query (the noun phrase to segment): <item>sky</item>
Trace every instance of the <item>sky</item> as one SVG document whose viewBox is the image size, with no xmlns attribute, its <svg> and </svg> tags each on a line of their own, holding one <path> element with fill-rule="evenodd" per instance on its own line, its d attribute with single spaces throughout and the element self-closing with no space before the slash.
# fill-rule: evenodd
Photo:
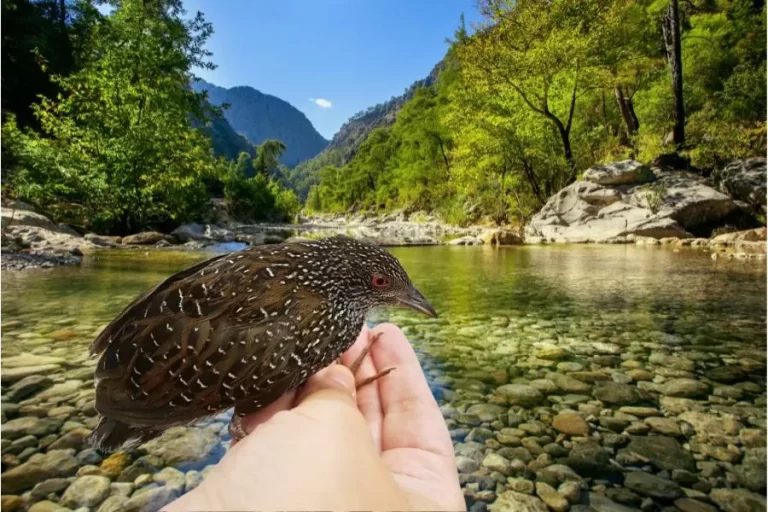
<svg viewBox="0 0 768 512">
<path fill-rule="evenodd" d="M 463 12 L 468 25 L 480 19 L 474 0 L 183 0 L 189 15 L 201 10 L 215 28 L 207 46 L 218 69 L 197 71 L 200 77 L 218 86 L 227 87 L 247 85 L 287 101 L 304 113 L 323 137 L 330 139 L 347 119 L 359 111 L 403 93 L 410 84 L 425 77 L 448 50 L 446 39 L 453 36 Z"/>
</svg>

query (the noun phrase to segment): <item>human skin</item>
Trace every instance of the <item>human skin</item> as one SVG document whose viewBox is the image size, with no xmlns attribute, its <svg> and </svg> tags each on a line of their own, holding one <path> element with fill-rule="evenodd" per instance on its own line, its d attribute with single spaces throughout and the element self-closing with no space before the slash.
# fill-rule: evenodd
<svg viewBox="0 0 768 512">
<path fill-rule="evenodd" d="M 228 510 L 466 510 L 459 484 L 452 444 L 447 428 L 413 349 L 401 331 L 393 324 L 382 324 L 373 329 L 373 333 L 383 333 L 354 377 L 348 367 L 368 342 L 369 331 L 365 327 L 355 344 L 342 358 L 343 365 L 332 365 L 310 378 L 302 388 L 291 391 L 263 410 L 246 418 L 245 425 L 249 435 L 233 446 L 198 487 L 164 508 L 167 512 L 201 510 L 221 511 Z M 394 372 L 357 390 L 354 384 L 392 365 L 397 368 Z"/>
</svg>

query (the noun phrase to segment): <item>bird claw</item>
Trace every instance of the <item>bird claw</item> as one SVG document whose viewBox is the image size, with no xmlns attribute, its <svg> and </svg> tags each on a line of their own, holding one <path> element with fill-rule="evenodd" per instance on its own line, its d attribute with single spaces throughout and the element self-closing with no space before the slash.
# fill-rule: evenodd
<svg viewBox="0 0 768 512">
<path fill-rule="evenodd" d="M 358 390 L 359 389 L 366 385 L 367 385 L 387 375 L 396 369 L 396 367 L 389 367 L 373 376 L 369 377 L 365 379 L 359 384 L 356 386 Z"/>
<path fill-rule="evenodd" d="M 350 367 L 351 372 L 356 376 L 363 361 L 370 351 L 373 346 L 380 338 L 383 333 L 379 332 L 374 334 L 369 333 L 369 343 L 360 353 Z M 357 385 L 358 389 L 379 379 L 387 375 L 397 368 L 395 367 L 391 367 L 377 373 L 376 375 L 364 379 L 361 383 Z"/>
<path fill-rule="evenodd" d="M 351 372 L 356 375 L 362 363 L 366 356 L 370 351 L 373 346 L 380 338 L 382 334 L 381 332 L 374 334 L 368 333 L 369 340 L 368 344 L 361 352 L 357 357 L 350 367 Z"/>
</svg>

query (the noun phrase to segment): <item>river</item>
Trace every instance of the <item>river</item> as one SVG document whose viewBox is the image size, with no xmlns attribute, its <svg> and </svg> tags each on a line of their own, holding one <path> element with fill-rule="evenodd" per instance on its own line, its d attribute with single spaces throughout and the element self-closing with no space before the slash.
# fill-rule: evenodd
<svg viewBox="0 0 768 512">
<path fill-rule="evenodd" d="M 766 276 L 762 262 L 711 259 L 708 253 L 686 247 L 568 246 L 393 248 L 411 277 L 440 313 L 439 319 L 426 319 L 401 310 L 377 312 L 371 321 L 392 320 L 401 326 L 414 344 L 454 440 L 468 507 L 478 511 L 495 502 L 496 510 L 508 510 L 504 501 L 537 492 L 554 511 L 590 500 L 595 510 L 616 503 L 648 510 L 673 505 L 684 511 L 755 509 L 765 491 L 766 321 Z M 94 424 L 92 369 L 86 348 L 98 331 L 138 294 L 175 271 L 206 257 L 211 253 L 154 251 L 107 251 L 85 258 L 80 267 L 2 273 L 3 430 L 2 437 L 3 503 L 29 504 L 41 500 L 54 500 L 69 508 L 140 504 L 169 498 L 193 487 L 227 448 L 226 413 L 193 427 L 178 427 L 162 442 L 109 458 L 86 447 L 81 439 Z M 96 498 L 81 488 L 101 486 Z M 37 376 L 21 387 L 16 383 L 27 375 Z M 93 475 L 87 485 L 76 482 Z M 560 491 L 554 497 L 546 486 Z"/>
</svg>

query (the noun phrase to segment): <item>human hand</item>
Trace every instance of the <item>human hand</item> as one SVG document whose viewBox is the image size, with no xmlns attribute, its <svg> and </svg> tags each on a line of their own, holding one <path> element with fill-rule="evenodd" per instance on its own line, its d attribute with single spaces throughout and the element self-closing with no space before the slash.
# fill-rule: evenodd
<svg viewBox="0 0 768 512">
<path fill-rule="evenodd" d="M 451 441 L 444 420 L 430 391 L 414 351 L 401 331 L 395 325 L 383 324 L 373 330 L 382 334 L 356 375 L 358 383 L 386 367 L 396 366 L 395 372 L 356 391 L 354 377 L 346 366 L 333 365 L 310 378 L 302 388 L 288 393 L 260 412 L 245 418 L 245 428 L 250 434 L 230 449 L 199 487 L 168 506 L 167 511 L 202 510 L 465 510 L 465 504 L 460 490 Z M 364 328 L 356 343 L 341 359 L 348 366 L 368 343 L 368 329 Z"/>
</svg>

